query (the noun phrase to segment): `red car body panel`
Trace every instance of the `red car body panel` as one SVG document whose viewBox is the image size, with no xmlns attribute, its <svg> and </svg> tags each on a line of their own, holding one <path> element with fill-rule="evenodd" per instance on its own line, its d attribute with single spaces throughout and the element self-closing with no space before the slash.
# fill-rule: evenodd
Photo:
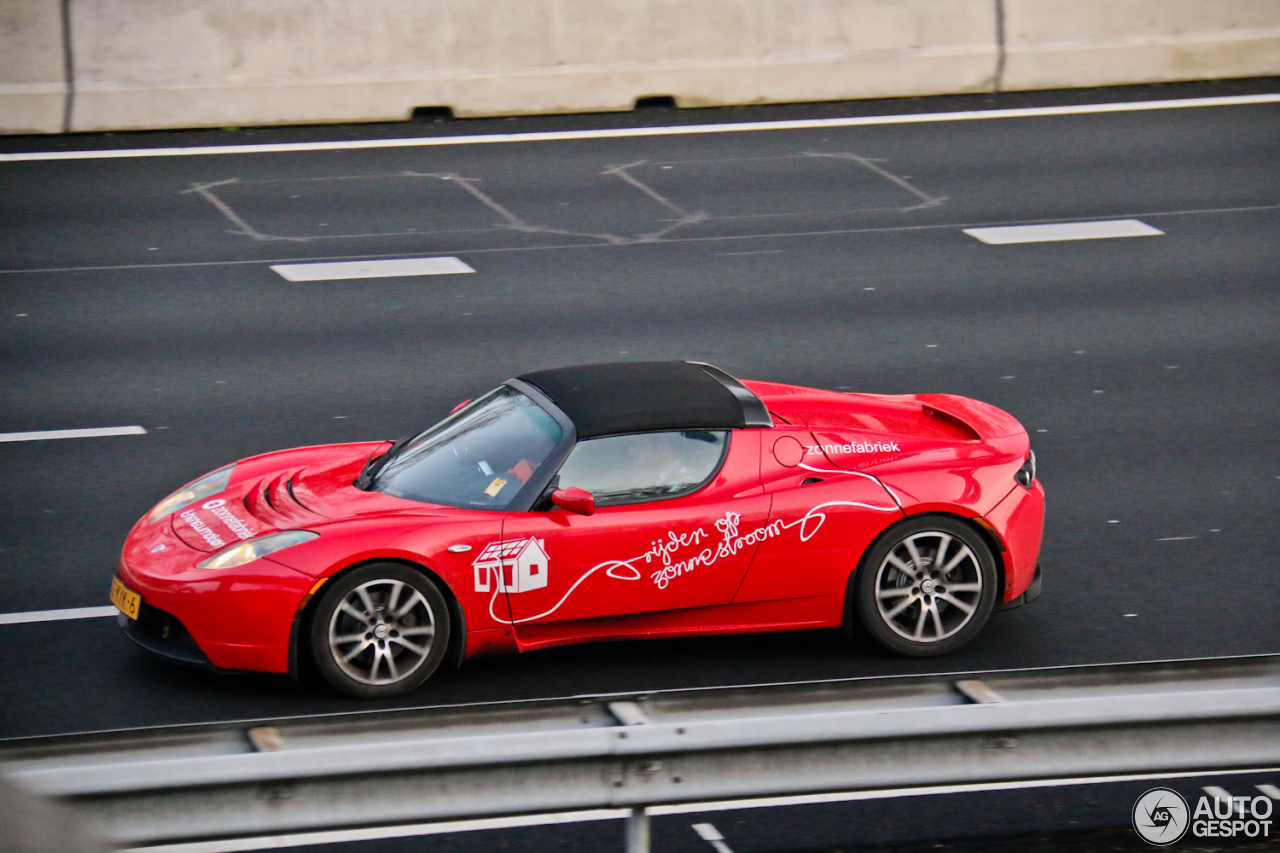
<svg viewBox="0 0 1280 853">
<path fill-rule="evenodd" d="M 1004 601 L 1011 601 L 1025 593 L 1032 584 L 1039 559 L 1044 518 L 1044 491 L 1039 481 L 1034 481 L 1031 489 L 1016 488 L 984 519 L 1000 534 L 1005 550 L 1000 554 L 1005 570 L 1005 588 Z"/>
<path fill-rule="evenodd" d="M 778 427 L 765 433 L 760 460 L 760 478 L 772 501 L 770 523 L 783 525 L 785 532 L 764 542 L 733 602 L 794 601 L 799 611 L 821 613 L 822 625 L 838 625 L 842 617 L 846 582 L 852 567 L 849 555 L 859 555 L 878 534 L 904 516 L 890 494 L 874 477 L 833 467 L 826 459 L 805 455 L 814 442 L 808 429 Z M 821 601 L 803 601 L 812 597 Z"/>
<path fill-rule="evenodd" d="M 556 623 L 662 611 L 680 611 L 730 604 L 750 566 L 758 543 L 748 534 L 766 525 L 770 502 L 759 484 L 759 433 L 745 430 L 734 434 L 723 466 L 711 482 L 693 494 L 673 499 L 598 509 L 591 517 L 560 511 L 506 515 L 501 542 L 509 548 L 534 538 L 549 559 L 547 585 L 520 591 L 518 584 L 504 583 L 518 642 L 535 644 Z"/>
<path fill-rule="evenodd" d="M 392 560 L 414 565 L 434 575 L 465 618 L 465 657 L 597 640 L 836 626 L 845 618 L 848 582 L 863 552 L 889 527 L 911 515 L 936 511 L 979 521 L 993 533 L 1004 575 L 1004 601 L 1026 593 L 1036 571 L 1043 525 L 1044 491 L 1036 481 L 1027 489 L 1013 479 L 1028 457 L 1029 439 L 1015 419 L 990 405 L 950 395 L 886 396 L 837 393 L 764 382 L 743 382 L 773 414 L 774 427 L 733 430 L 723 465 L 706 485 L 683 497 L 597 509 L 590 517 L 565 511 L 507 512 L 439 506 L 360 489 L 352 485 L 368 459 L 390 447 L 383 441 L 284 450 L 240 461 L 225 490 L 156 522 L 138 521 L 126 540 L 118 575 L 145 603 L 178 619 L 214 666 L 285 673 L 299 638 L 293 635 L 304 605 L 324 580 L 361 563 Z M 232 569 L 198 569 L 195 564 L 221 548 L 271 531 L 309 529 L 320 536 Z"/>
</svg>

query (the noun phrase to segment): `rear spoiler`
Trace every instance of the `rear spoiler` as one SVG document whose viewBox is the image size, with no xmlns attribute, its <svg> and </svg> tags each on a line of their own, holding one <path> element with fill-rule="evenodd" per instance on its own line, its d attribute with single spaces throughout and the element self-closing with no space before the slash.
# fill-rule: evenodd
<svg viewBox="0 0 1280 853">
<path fill-rule="evenodd" d="M 931 416 L 945 418 L 953 423 L 957 422 L 973 434 L 975 440 L 995 439 L 1023 433 L 1025 429 L 1014 417 L 992 405 L 961 396 L 942 394 L 920 394 L 913 397 Z"/>
</svg>

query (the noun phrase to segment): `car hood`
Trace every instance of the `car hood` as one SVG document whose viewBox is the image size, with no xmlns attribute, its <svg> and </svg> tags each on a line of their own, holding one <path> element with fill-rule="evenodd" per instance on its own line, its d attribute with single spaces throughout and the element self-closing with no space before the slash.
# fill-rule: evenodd
<svg viewBox="0 0 1280 853">
<path fill-rule="evenodd" d="M 390 446 L 387 441 L 286 450 L 240 461 L 226 491 L 174 513 L 171 518 L 172 531 L 189 547 L 213 552 L 234 543 L 278 530 L 316 527 L 332 521 L 410 511 L 428 512 L 439 507 L 354 488 L 354 481 L 371 455 Z"/>
</svg>

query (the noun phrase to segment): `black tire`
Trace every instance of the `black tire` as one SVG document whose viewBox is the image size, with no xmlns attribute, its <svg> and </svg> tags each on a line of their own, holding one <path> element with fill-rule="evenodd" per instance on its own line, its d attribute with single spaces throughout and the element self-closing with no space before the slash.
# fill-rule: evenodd
<svg viewBox="0 0 1280 853">
<path fill-rule="evenodd" d="M 902 522 L 881 535 L 865 553 L 853 578 L 854 613 L 864 629 L 882 647 L 897 654 L 912 657 L 929 657 L 947 654 L 972 640 L 985 624 L 993 608 L 999 588 L 995 560 L 983 537 L 963 521 L 947 516 L 926 516 Z M 942 566 L 935 566 L 940 551 Z"/>
<path fill-rule="evenodd" d="M 312 656 L 323 678 L 339 691 L 358 698 L 389 698 L 405 695 L 420 686 L 434 673 L 445 655 L 449 644 L 451 621 L 446 600 L 434 582 L 418 570 L 396 563 L 379 563 L 362 566 L 343 574 L 328 584 L 312 615 L 309 640 Z"/>
</svg>

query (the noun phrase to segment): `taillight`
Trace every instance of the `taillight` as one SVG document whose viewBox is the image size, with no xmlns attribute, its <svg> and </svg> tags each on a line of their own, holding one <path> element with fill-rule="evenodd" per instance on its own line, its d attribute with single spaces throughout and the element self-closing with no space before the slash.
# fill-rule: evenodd
<svg viewBox="0 0 1280 853">
<path fill-rule="evenodd" d="M 1027 458 L 1023 465 L 1014 475 L 1015 480 L 1024 487 L 1030 489 L 1036 478 L 1036 459 L 1034 451 L 1029 451 Z"/>
</svg>

